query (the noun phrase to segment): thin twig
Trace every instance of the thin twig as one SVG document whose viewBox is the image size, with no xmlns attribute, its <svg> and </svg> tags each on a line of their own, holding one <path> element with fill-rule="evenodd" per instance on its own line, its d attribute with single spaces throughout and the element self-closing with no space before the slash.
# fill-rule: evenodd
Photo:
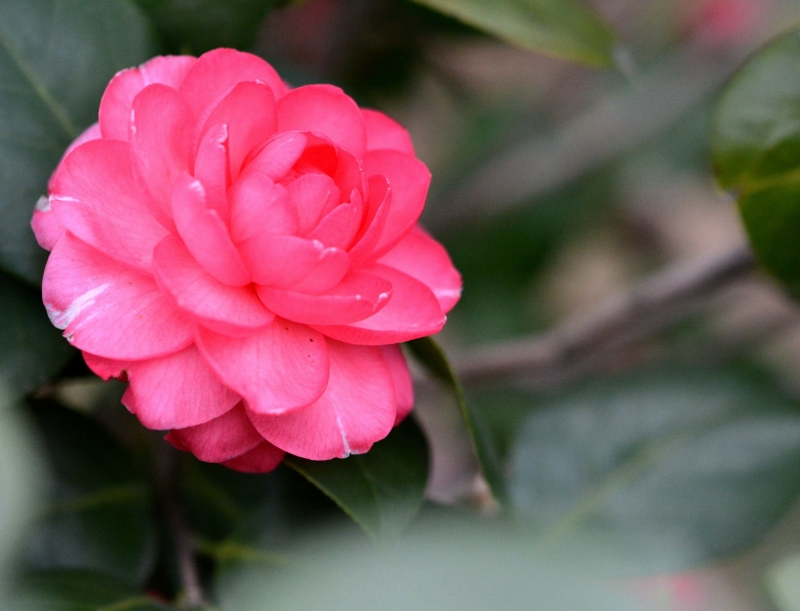
<svg viewBox="0 0 800 611">
<path fill-rule="evenodd" d="M 190 608 L 204 607 L 206 603 L 205 595 L 201 585 L 197 570 L 194 545 L 191 534 L 176 497 L 175 487 L 176 479 L 174 453 L 170 448 L 165 448 L 160 467 L 161 495 L 161 507 L 166 524 L 173 538 L 183 594 L 183 599 L 186 606 Z"/>
<path fill-rule="evenodd" d="M 694 309 L 701 302 L 751 273 L 757 267 L 752 253 L 747 246 L 741 246 L 728 253 L 711 259 L 679 264 L 651 277 L 628 293 L 606 303 L 589 315 L 541 336 L 478 348 L 456 361 L 455 368 L 462 380 L 468 383 L 482 383 L 517 377 L 530 381 L 555 381 L 585 368 L 586 364 L 615 350 L 652 335 Z"/>
</svg>

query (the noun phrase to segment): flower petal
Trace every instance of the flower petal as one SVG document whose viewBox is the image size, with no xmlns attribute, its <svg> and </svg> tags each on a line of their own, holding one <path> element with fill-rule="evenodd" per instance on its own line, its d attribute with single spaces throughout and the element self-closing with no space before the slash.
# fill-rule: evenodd
<svg viewBox="0 0 800 611">
<path fill-rule="evenodd" d="M 258 296 L 267 307 L 282 317 L 306 324 L 322 325 L 347 324 L 368 318 L 389 302 L 392 292 L 392 284 L 380 276 L 352 271 L 334 288 L 321 295 L 314 295 L 259 286 L 257 288 Z"/>
<path fill-rule="evenodd" d="M 227 221 L 229 217 L 229 211 L 227 190 L 231 182 L 230 176 L 228 148 L 229 140 L 228 127 L 224 124 L 218 124 L 211 127 L 205 134 L 199 145 L 194 164 L 194 175 L 202 184 L 206 194 L 207 206 L 211 209 L 216 211 L 221 219 Z"/>
<path fill-rule="evenodd" d="M 177 180 L 172 196 L 172 211 L 178 231 L 190 253 L 205 270 L 222 283 L 234 286 L 243 286 L 251 282 L 250 275 L 232 242 L 226 227 L 216 210 L 208 209 L 205 190 L 199 181 L 191 178 L 188 174 L 184 174 Z"/>
<path fill-rule="evenodd" d="M 144 270 L 150 270 L 153 248 L 167 233 L 137 197 L 138 191 L 132 175 L 128 143 L 112 140 L 93 140 L 79 147 L 62 162 L 51 182 L 51 213 L 55 211 L 64 227 L 81 240 L 113 258 Z"/>
<path fill-rule="evenodd" d="M 344 325 L 313 325 L 313 327 L 328 337 L 348 343 L 366 345 L 380 345 L 400 343 L 439 332 L 446 321 L 436 298 L 427 286 L 408 275 L 389 267 L 377 264 L 361 270 L 367 273 L 379 275 L 391 282 L 393 290 L 392 296 L 388 303 L 373 316 L 355 323 Z"/>
<path fill-rule="evenodd" d="M 388 367 L 391 374 L 397 400 L 397 411 L 394 426 L 396 426 L 412 411 L 414 403 L 414 398 L 413 383 L 407 363 L 399 345 L 395 344 L 391 345 L 380 346 L 381 351 L 386 361 Z"/>
<path fill-rule="evenodd" d="M 387 179 L 393 195 L 384 231 L 374 251 L 375 256 L 379 256 L 397 243 L 416 223 L 424 207 L 431 176 L 425 164 L 413 157 L 396 151 L 384 150 L 369 151 L 364 158 L 364 169 L 367 176 L 382 175 Z"/>
<path fill-rule="evenodd" d="M 308 85 L 294 89 L 278 100 L 277 114 L 278 118 L 278 130 L 282 132 L 292 130 L 315 132 L 324 135 L 337 145 L 342 147 L 359 159 L 363 156 L 366 148 L 366 134 L 360 110 L 354 101 L 339 88 L 329 85 Z"/>
<path fill-rule="evenodd" d="M 277 448 L 269 442 L 264 441 L 260 445 L 246 453 L 231 460 L 221 463 L 225 466 L 234 470 L 246 473 L 264 473 L 274 470 L 282 462 L 285 455 L 284 451 Z"/>
<path fill-rule="evenodd" d="M 371 256 L 374 249 L 382 236 L 391 205 L 391 191 L 387 179 L 381 175 L 369 177 L 369 194 L 365 209 L 365 218 L 360 231 L 353 246 L 348 252 L 353 266 L 356 266 Z"/>
<path fill-rule="evenodd" d="M 231 460 L 252 450 L 263 443 L 263 439 L 251 423 L 241 402 L 239 402 L 214 419 L 198 425 L 179 429 L 174 429 L 167 435 L 166 439 L 181 450 L 190 451 L 201 461 L 218 463 Z"/>
<path fill-rule="evenodd" d="M 51 320 L 56 327 L 63 329 L 68 340 L 80 349 L 99 356 L 119 360 L 140 360 L 171 354 L 188 346 L 192 341 L 193 326 L 190 320 L 178 310 L 172 299 L 159 288 L 151 277 L 111 259 L 66 232 L 56 245 L 48 261 L 43 278 L 43 300 Z"/>
<path fill-rule="evenodd" d="M 326 460 L 366 452 L 371 446 L 389 433 L 396 419 L 396 398 L 391 374 L 379 348 L 352 345 L 331 341 L 329 345 L 330 361 L 330 380 L 324 394 L 312 404 L 287 414 L 275 415 L 260 415 L 250 411 L 249 415 L 254 425 L 264 438 L 289 453 L 312 460 Z"/>
<path fill-rule="evenodd" d="M 307 326 L 276 318 L 273 324 L 248 337 L 242 338 L 226 337 L 201 328 L 197 336 L 198 345 L 203 356 L 222 381 L 246 400 L 250 410 L 260 413 L 282 413 L 307 405 L 319 397 L 327 385 L 329 369 L 329 359 L 324 337 Z"/>
<path fill-rule="evenodd" d="M 230 225 L 232 240 L 237 243 L 265 234 L 295 234 L 298 227 L 298 216 L 297 209 L 290 200 L 286 189 L 281 185 L 277 185 L 268 177 L 261 173 L 249 172 L 239 179 L 230 189 L 231 214 Z"/>
<path fill-rule="evenodd" d="M 287 185 L 289 195 L 297 211 L 299 222 L 298 232 L 302 237 L 309 233 L 319 222 L 324 210 L 331 209 L 340 203 L 341 195 L 338 188 L 330 177 L 324 174 L 312 173 L 302 175 Z"/>
<path fill-rule="evenodd" d="M 398 270 L 422 282 L 433 291 L 444 313 L 449 312 L 460 299 L 462 283 L 460 274 L 454 267 L 450 258 L 444 247 L 420 227 L 417 226 L 387 253 L 380 258 L 377 262 Z"/>
<path fill-rule="evenodd" d="M 161 84 L 153 84 L 142 90 L 133 101 L 130 124 L 130 138 L 134 172 L 152 198 L 152 212 L 165 227 L 171 228 L 169 206 L 173 185 L 180 175 L 189 171 L 196 148 L 194 142 L 194 117 L 189 107 L 175 89 Z"/>
<path fill-rule="evenodd" d="M 190 56 L 163 56 L 153 58 L 141 66 L 120 71 L 112 78 L 103 95 L 99 110 L 99 124 L 104 138 L 128 141 L 130 114 L 134 97 L 149 84 L 161 83 L 177 89 L 188 71 L 197 60 Z"/>
<path fill-rule="evenodd" d="M 318 240 L 328 247 L 334 247 L 347 250 L 358 232 L 363 216 L 364 208 L 360 193 L 354 189 L 351 195 L 351 203 L 344 203 L 337 206 L 320 220 L 319 224 L 305 237 L 308 239 Z"/>
<path fill-rule="evenodd" d="M 262 174 L 277 182 L 286 176 L 304 152 L 308 139 L 305 134 L 298 132 L 279 133 L 259 151 L 254 156 L 246 165 L 245 171 Z"/>
<path fill-rule="evenodd" d="M 369 109 L 362 109 L 362 114 L 364 121 L 367 138 L 366 150 L 387 149 L 395 150 L 409 155 L 416 156 L 410 136 L 405 128 L 382 112 Z"/>
<path fill-rule="evenodd" d="M 266 61 L 254 55 L 230 49 L 223 48 L 207 52 L 201 56 L 188 72 L 180 87 L 180 93 L 187 99 L 197 117 L 202 118 L 215 106 L 240 82 L 248 81 L 265 83 L 272 91 L 276 99 L 280 98 L 287 89 L 276 72 Z"/>
<path fill-rule="evenodd" d="M 275 133 L 276 124 L 275 98 L 270 87 L 262 83 L 252 82 L 242 82 L 235 85 L 232 89 L 212 111 L 201 132 L 201 138 L 207 130 L 215 125 L 224 124 L 228 126 L 229 134 L 230 167 L 232 180 L 237 180 L 244 159 L 255 147 L 264 143 Z"/>
<path fill-rule="evenodd" d="M 31 226 L 38 243 L 43 249 L 50 251 L 55 247 L 55 245 L 65 232 L 64 221 L 62 217 L 62 211 L 53 209 L 48 197 L 41 196 L 35 206 L 34 213 L 31 222 Z"/>
<path fill-rule="evenodd" d="M 221 283 L 200 267 L 180 239 L 175 236 L 168 236 L 156 247 L 154 255 L 154 272 L 157 280 L 164 289 L 173 296 L 178 305 L 198 319 L 201 323 L 220 333 L 235 335 L 249 334 L 270 324 L 275 317 L 262 304 L 252 286 L 236 287 Z"/>
<path fill-rule="evenodd" d="M 231 410 L 241 399 L 222 384 L 205 363 L 194 344 L 187 348 L 168 356 L 139 361 L 114 361 L 84 353 L 84 358 L 91 369 L 106 380 L 111 377 L 127 380 L 129 385 L 121 401 L 148 429 L 161 430 L 196 426 L 210 421 Z"/>
</svg>

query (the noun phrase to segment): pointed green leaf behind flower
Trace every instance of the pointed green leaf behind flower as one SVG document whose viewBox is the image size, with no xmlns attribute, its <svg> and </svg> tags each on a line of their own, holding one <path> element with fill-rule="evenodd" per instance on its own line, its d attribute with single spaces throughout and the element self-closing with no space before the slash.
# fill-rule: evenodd
<svg viewBox="0 0 800 611">
<path fill-rule="evenodd" d="M 716 107 L 711 140 L 712 159 L 720 185 L 736 192 L 742 218 L 757 256 L 765 267 L 788 286 L 793 294 L 800 295 L 800 242 L 797 238 L 800 227 L 800 88 L 800 31 L 794 31 L 767 45 L 752 58 L 731 81 L 723 93 Z"/>
<path fill-rule="evenodd" d="M 607 67 L 612 64 L 613 34 L 592 11 L 576 0 L 413 0 L 418 3 L 456 18 L 472 26 L 490 33 L 512 44 L 553 57 L 596 67 Z"/>
<path fill-rule="evenodd" d="M 369 452 L 341 460 L 311 461 L 289 456 L 285 462 L 325 493 L 374 539 L 382 543 L 396 539 L 414 518 L 422 505 L 428 474 L 428 450 L 425 438 L 413 420 L 409 418 L 391 432 L 387 438 L 375 444 Z"/>
<path fill-rule="evenodd" d="M 157 52 L 149 25 L 135 6 L 124 0 L 3 0 L 0 4 L 0 182 L 3 186 L 0 196 L 0 266 L 34 283 L 40 280 L 46 253 L 37 245 L 30 228 L 31 215 L 38 198 L 46 192 L 48 179 L 69 143 L 96 120 L 100 98 L 109 80 L 118 70 L 141 63 Z"/>
</svg>

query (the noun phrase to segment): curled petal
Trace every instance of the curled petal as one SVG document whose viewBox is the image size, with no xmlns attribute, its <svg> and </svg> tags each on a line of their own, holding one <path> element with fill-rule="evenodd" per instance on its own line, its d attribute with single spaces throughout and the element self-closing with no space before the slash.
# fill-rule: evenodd
<svg viewBox="0 0 800 611">
<path fill-rule="evenodd" d="M 150 197 L 151 211 L 164 226 L 171 229 L 172 225 L 169 212 L 169 203 L 174 183 L 184 173 L 188 172 L 196 149 L 194 142 L 194 117 L 189 107 L 180 95 L 173 88 L 160 84 L 153 84 L 142 90 L 133 101 L 130 123 L 130 139 L 134 170 L 138 179 Z"/>
<path fill-rule="evenodd" d="M 151 277 L 111 259 L 66 232 L 56 245 L 48 261 L 43 278 L 43 300 L 51 320 L 76 347 L 92 354 L 116 360 L 140 360 L 171 354 L 188 346 L 192 341 L 193 326 L 190 320 L 177 308 L 172 299 L 159 288 Z"/>
<path fill-rule="evenodd" d="M 356 103 L 339 88 L 328 85 L 307 85 L 290 91 L 278 101 L 277 113 L 278 117 L 278 131 L 294 130 L 321 133 L 337 145 L 344 148 L 357 158 L 361 158 L 366 150 L 366 136 L 363 119 Z"/>
<path fill-rule="evenodd" d="M 275 99 L 271 89 L 263 83 L 251 82 L 241 82 L 236 85 L 210 114 L 201 133 L 201 137 L 209 128 L 219 124 L 227 125 L 230 133 L 229 142 L 231 175 L 233 180 L 237 178 L 245 158 L 256 146 L 264 143 L 274 134 L 276 126 Z"/>
<path fill-rule="evenodd" d="M 107 140 L 94 140 L 79 147 L 63 161 L 51 182 L 50 214 L 55 211 L 63 228 L 108 256 L 143 270 L 150 270 L 153 248 L 167 233 L 137 197 L 138 193 L 131 169 L 129 145 L 121 141 Z"/>
<path fill-rule="evenodd" d="M 258 413 L 282 413 L 307 405 L 317 399 L 328 385 L 329 359 L 324 337 L 308 327 L 278 318 L 271 325 L 250 336 L 242 338 L 226 337 L 201 328 L 197 336 L 198 347 L 208 363 L 223 382 L 245 399 L 250 409 Z"/>
<path fill-rule="evenodd" d="M 232 286 L 221 283 L 203 269 L 195 260 L 180 239 L 175 236 L 168 236 L 156 247 L 154 255 L 154 272 L 160 285 L 171 294 L 180 307 L 198 319 L 199 322 L 220 333 L 234 335 L 247 334 L 269 325 L 274 320 L 274 315 L 265 309 L 252 286 Z"/>
<path fill-rule="evenodd" d="M 264 473 L 274 470 L 282 461 L 286 453 L 268 442 L 264 441 L 262 443 L 244 454 L 233 459 L 222 463 L 225 466 L 234 470 L 246 473 Z"/>
<path fill-rule="evenodd" d="M 276 182 L 284 178 L 302 155 L 305 149 L 308 139 L 305 134 L 298 132 L 288 132 L 279 134 L 272 139 L 259 151 L 253 157 L 246 165 L 245 171 L 261 174 Z"/>
<path fill-rule="evenodd" d="M 374 256 L 379 256 L 397 243 L 416 223 L 424 207 L 431 176 L 426 166 L 416 158 L 393 150 L 377 150 L 368 152 L 364 159 L 364 168 L 367 176 L 381 175 L 385 176 L 392 192 L 391 204 L 383 233 L 374 251 Z"/>
<path fill-rule="evenodd" d="M 126 379 L 130 384 L 122 399 L 123 404 L 149 429 L 164 430 L 196 426 L 211 421 L 232 409 L 241 399 L 224 386 L 205 363 L 194 345 L 185 349 L 171 355 L 140 361 L 112 361 L 89 354 L 84 354 L 84 358 L 91 369 L 106 380 L 111 377 Z"/>
<path fill-rule="evenodd" d="M 387 149 L 399 151 L 408 155 L 415 156 L 413 145 L 410 136 L 405 128 L 382 112 L 368 109 L 362 109 L 362 114 L 364 121 L 367 138 L 366 150 Z"/>
<path fill-rule="evenodd" d="M 382 236 L 391 205 L 391 191 L 387 179 L 381 175 L 369 177 L 369 195 L 365 208 L 365 218 L 361 229 L 352 248 L 348 252 L 353 265 L 358 265 L 370 257 Z"/>
<path fill-rule="evenodd" d="M 330 380 L 324 394 L 312 404 L 287 414 L 277 415 L 263 415 L 250 412 L 249 416 L 261 435 L 276 446 L 294 455 L 313 460 L 325 460 L 363 453 L 389 433 L 396 419 L 396 399 L 392 376 L 380 349 L 375 347 L 354 346 L 330 340 Z"/>
<path fill-rule="evenodd" d="M 224 124 L 218 124 L 211 127 L 206 133 L 200 143 L 194 165 L 194 175 L 202 184 L 206 194 L 208 208 L 216 211 L 221 219 L 227 220 L 229 215 L 227 189 L 231 182 L 230 175 L 228 149 L 229 140 L 228 127 Z"/>
<path fill-rule="evenodd" d="M 159 83 L 178 89 L 188 71 L 197 60 L 190 56 L 169 56 L 154 58 L 139 67 L 120 71 L 112 78 L 103 95 L 99 111 L 99 123 L 104 139 L 128 140 L 128 133 L 130 114 L 134 99 L 138 93 L 148 85 Z"/>
<path fill-rule="evenodd" d="M 265 441 L 252 425 L 242 404 L 237 405 L 229 407 L 226 411 L 217 417 L 200 425 L 177 429 L 173 429 L 166 438 L 171 443 L 180 449 L 192 452 L 201 461 L 218 463 L 231 460 L 252 450 Z"/>
<path fill-rule="evenodd" d="M 182 96 L 186 98 L 198 118 L 205 118 L 222 99 L 239 83 L 248 81 L 264 83 L 271 89 L 276 99 L 280 98 L 287 89 L 276 72 L 265 60 L 251 54 L 223 48 L 211 51 L 202 55 L 187 73 L 179 89 Z"/>
<path fill-rule="evenodd" d="M 381 351 L 386 361 L 388 367 L 391 374 L 397 401 L 397 410 L 395 423 L 395 427 L 413 410 L 414 398 L 413 383 L 409 369 L 402 351 L 397 344 L 380 346 Z"/>
<path fill-rule="evenodd" d="M 378 275 L 390 281 L 393 289 L 393 294 L 386 306 L 370 317 L 354 323 L 343 325 L 313 325 L 313 327 L 328 337 L 352 344 L 373 345 L 395 344 L 438 333 L 446 321 L 436 298 L 430 289 L 422 283 L 408 275 L 389 267 L 381 265 L 375 265 L 362 269 L 366 273 Z"/>
<path fill-rule="evenodd" d="M 332 289 L 321 295 L 311 295 L 302 293 L 259 286 L 257 291 L 260 298 L 268 308 L 284 318 L 307 324 L 324 325 L 352 323 L 369 317 L 389 303 L 392 293 L 392 284 L 380 276 L 356 272 L 352 272 Z"/>
<path fill-rule="evenodd" d="M 205 190 L 200 182 L 185 174 L 176 182 L 172 197 L 172 209 L 176 226 L 188 250 L 201 266 L 220 282 L 234 286 L 243 286 L 251 282 L 250 275 L 232 242 L 227 229 L 216 210 L 208 209 Z"/>
<path fill-rule="evenodd" d="M 31 226 L 39 245 L 44 249 L 49 251 L 53 249 L 66 230 L 64 225 L 61 210 L 54 210 L 48 197 L 42 196 L 36 203 L 31 223 Z"/>
<path fill-rule="evenodd" d="M 445 314 L 449 312 L 459 300 L 462 286 L 461 277 L 443 246 L 435 240 L 420 227 L 416 227 L 404 237 L 400 242 L 381 258 L 377 262 L 398 270 L 422 282 L 432 290 Z"/>
</svg>

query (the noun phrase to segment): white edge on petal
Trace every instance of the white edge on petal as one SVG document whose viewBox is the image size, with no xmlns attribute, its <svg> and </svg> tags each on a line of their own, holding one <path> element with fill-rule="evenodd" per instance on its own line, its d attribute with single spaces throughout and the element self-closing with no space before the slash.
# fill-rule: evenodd
<svg viewBox="0 0 800 611">
<path fill-rule="evenodd" d="M 65 329 L 87 308 L 95 303 L 95 299 L 109 287 L 111 283 L 106 283 L 88 291 L 78 297 L 63 311 L 58 310 L 49 304 L 45 304 L 46 311 L 53 325 L 60 329 Z"/>
<path fill-rule="evenodd" d="M 351 449 L 343 426 L 341 420 L 340 416 L 337 411 L 336 416 L 336 422 L 340 432 L 343 444 L 344 450 L 343 455 L 339 458 L 346 458 L 353 453 Z"/>
</svg>

